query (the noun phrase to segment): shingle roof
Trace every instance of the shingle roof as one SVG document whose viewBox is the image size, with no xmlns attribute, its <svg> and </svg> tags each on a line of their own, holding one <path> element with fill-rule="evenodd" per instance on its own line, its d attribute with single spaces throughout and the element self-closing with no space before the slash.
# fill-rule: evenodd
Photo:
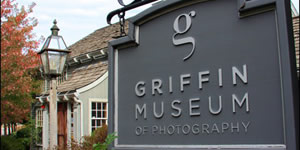
<svg viewBox="0 0 300 150">
<path fill-rule="evenodd" d="M 299 43 L 300 45 L 299 40 L 299 16 L 295 17 L 293 19 L 293 25 L 294 35 L 295 45 L 296 57 L 296 62 L 298 70 L 299 68 Z"/>
<path fill-rule="evenodd" d="M 89 64 L 90 65 L 85 65 L 78 67 L 72 69 L 68 71 L 70 74 L 67 80 L 58 85 L 58 92 L 62 92 L 71 91 L 78 89 L 87 85 L 93 82 L 102 76 L 107 70 L 108 65 L 106 62 L 102 62 L 98 61 L 97 62 Z"/>
<path fill-rule="evenodd" d="M 69 45 L 69 50 L 71 50 L 69 57 L 72 57 L 80 55 L 86 53 L 105 48 L 108 46 L 108 42 L 114 38 L 120 35 L 120 27 L 118 23 L 111 25 L 97 30 L 70 46 Z M 126 30 L 128 27 L 128 23 L 126 23 Z"/>
<path fill-rule="evenodd" d="M 68 76 L 67 80 L 62 82 L 58 87 L 58 92 L 63 92 L 72 91 L 88 85 L 95 81 L 103 75 L 108 70 L 108 66 L 107 62 L 103 62 L 95 60 L 92 60 L 92 62 L 85 63 L 80 65 L 70 67 L 68 71 Z M 99 29 L 92 33 L 70 46 L 68 47 L 71 51 L 69 58 L 72 58 L 80 55 L 85 54 L 96 51 L 97 50 L 103 49 L 108 47 L 108 42 L 116 37 L 120 35 L 120 27 L 118 23 Z M 125 28 L 127 31 L 128 27 L 128 23 L 127 22 Z"/>
</svg>

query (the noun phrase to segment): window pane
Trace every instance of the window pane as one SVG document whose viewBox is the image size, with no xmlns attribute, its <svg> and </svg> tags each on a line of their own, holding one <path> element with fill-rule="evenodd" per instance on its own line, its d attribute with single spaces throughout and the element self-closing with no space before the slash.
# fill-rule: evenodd
<svg viewBox="0 0 300 150">
<path fill-rule="evenodd" d="M 92 102 L 92 109 L 96 109 L 96 103 Z"/>
<path fill-rule="evenodd" d="M 107 112 L 105 111 L 103 111 L 103 117 L 106 118 L 107 118 Z"/>
<path fill-rule="evenodd" d="M 42 144 L 42 129 L 43 128 L 40 127 L 36 128 L 37 135 L 36 138 L 37 136 L 36 143 L 38 144 Z"/>
<path fill-rule="evenodd" d="M 101 103 L 97 103 L 97 109 L 100 110 L 101 108 Z"/>
<path fill-rule="evenodd" d="M 102 120 L 102 125 L 106 125 L 106 120 Z"/>
<path fill-rule="evenodd" d="M 101 115 L 101 111 L 97 111 L 97 118 L 103 117 Z"/>
<path fill-rule="evenodd" d="M 104 125 L 107 125 L 107 108 L 108 104 L 107 103 L 99 102 L 91 102 L 92 107 L 92 111 L 91 109 L 90 112 L 92 115 L 91 120 L 93 121 L 91 126 L 91 130 L 93 131 L 100 127 Z"/>
<path fill-rule="evenodd" d="M 102 120 L 97 120 L 97 126 L 101 126 L 100 121 Z"/>
<path fill-rule="evenodd" d="M 92 118 L 95 118 L 96 116 L 96 111 L 92 111 Z"/>
<path fill-rule="evenodd" d="M 36 127 L 42 127 L 43 118 L 42 113 L 43 111 L 41 109 L 37 109 L 39 110 L 36 110 Z"/>
</svg>

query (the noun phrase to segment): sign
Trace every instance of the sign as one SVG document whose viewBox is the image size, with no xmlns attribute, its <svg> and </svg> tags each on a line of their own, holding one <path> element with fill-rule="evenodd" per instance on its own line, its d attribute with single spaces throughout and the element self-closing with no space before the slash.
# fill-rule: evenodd
<svg viewBox="0 0 300 150">
<path fill-rule="evenodd" d="M 240 0 L 213 0 L 209 1 L 199 0 L 188 1 L 170 0 L 161 2 L 131 19 L 128 36 L 110 42 L 110 49 L 109 56 L 110 62 L 109 105 L 109 131 L 117 133 L 118 137 L 113 144 L 113 149 L 205 149 L 209 148 L 228 149 L 296 149 L 296 136 L 294 114 L 294 103 L 298 94 L 293 92 L 296 88 L 296 80 L 293 40 L 290 30 L 291 30 L 289 1 L 275 0 L 246 1 Z"/>
</svg>

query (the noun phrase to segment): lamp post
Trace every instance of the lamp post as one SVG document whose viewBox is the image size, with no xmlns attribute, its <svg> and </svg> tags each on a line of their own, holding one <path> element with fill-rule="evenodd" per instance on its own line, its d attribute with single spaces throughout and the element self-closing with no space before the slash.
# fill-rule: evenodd
<svg viewBox="0 0 300 150">
<path fill-rule="evenodd" d="M 67 54 L 71 52 L 68 50 L 66 45 L 62 37 L 58 35 L 59 28 L 58 28 L 56 24 L 57 24 L 56 20 L 54 20 L 54 24 L 52 28 L 51 29 L 52 33 L 46 40 L 40 52 L 37 52 L 40 56 L 43 72 L 46 78 L 47 78 L 51 80 L 50 95 L 49 109 L 50 113 L 50 127 L 49 125 L 50 131 L 49 137 L 50 139 L 50 150 L 54 149 L 57 145 L 57 99 L 56 101 L 57 95 L 56 78 L 61 75 L 64 69 L 65 63 L 66 63 L 67 55 Z"/>
</svg>

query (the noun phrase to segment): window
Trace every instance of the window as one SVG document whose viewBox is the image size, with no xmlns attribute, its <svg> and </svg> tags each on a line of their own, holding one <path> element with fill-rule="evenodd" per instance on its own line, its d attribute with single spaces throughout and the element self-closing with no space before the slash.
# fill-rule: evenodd
<svg viewBox="0 0 300 150">
<path fill-rule="evenodd" d="M 36 144 L 41 145 L 42 143 L 42 139 L 43 123 L 43 110 L 41 109 L 37 109 L 36 112 L 36 136 L 37 134 L 36 139 Z"/>
<path fill-rule="evenodd" d="M 74 105 L 72 102 L 71 107 L 71 134 L 70 132 L 71 136 L 71 140 L 74 140 Z"/>
<path fill-rule="evenodd" d="M 67 80 L 67 75 L 68 77 L 67 71 L 67 67 L 66 67 L 63 72 L 61 76 L 57 77 L 57 83 L 58 85 L 62 83 L 62 82 Z"/>
<path fill-rule="evenodd" d="M 91 104 L 91 113 L 90 111 L 91 119 L 91 132 L 92 132 L 96 129 L 102 126 L 103 125 L 107 125 L 107 104 L 108 106 L 107 102 L 102 101 L 100 102 L 92 101 Z"/>
<path fill-rule="evenodd" d="M 44 79 L 44 92 L 48 92 L 46 91 L 50 90 L 50 80 L 46 79 L 45 81 Z"/>
</svg>

